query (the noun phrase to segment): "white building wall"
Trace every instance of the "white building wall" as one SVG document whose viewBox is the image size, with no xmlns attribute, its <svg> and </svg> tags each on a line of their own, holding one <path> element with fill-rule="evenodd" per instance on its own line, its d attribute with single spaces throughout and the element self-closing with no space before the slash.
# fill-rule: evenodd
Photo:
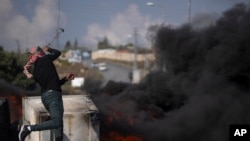
<svg viewBox="0 0 250 141">
<path fill-rule="evenodd" d="M 99 113 L 98 109 L 88 95 L 69 95 L 63 96 L 64 108 L 64 118 L 63 116 L 64 124 L 64 141 L 99 141 L 99 118 L 98 120 Z M 35 96 L 33 97 L 24 97 L 22 101 L 23 103 L 23 122 L 26 124 L 36 124 L 41 122 L 45 120 L 48 116 L 48 114 L 42 104 L 40 96 Z M 54 141 L 52 132 L 48 130 L 46 131 L 41 131 L 33 132 L 27 137 L 26 141 Z"/>
</svg>

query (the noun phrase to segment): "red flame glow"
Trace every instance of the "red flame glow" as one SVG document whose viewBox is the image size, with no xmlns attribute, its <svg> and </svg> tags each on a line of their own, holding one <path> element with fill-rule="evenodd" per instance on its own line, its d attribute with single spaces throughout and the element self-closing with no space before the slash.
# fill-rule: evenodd
<svg viewBox="0 0 250 141">
<path fill-rule="evenodd" d="M 105 135 L 107 136 L 103 138 L 102 141 L 143 141 L 143 139 L 137 136 L 133 135 L 129 135 L 125 136 L 118 133 L 119 132 L 112 131 L 107 134 L 109 135 Z"/>
<path fill-rule="evenodd" d="M 128 133 L 129 132 L 123 133 L 125 131 L 119 129 L 119 123 L 122 122 L 122 126 L 131 127 L 132 129 L 135 123 L 135 117 L 132 115 L 128 113 L 124 114 L 126 113 L 121 112 L 113 107 L 111 108 L 110 106 L 109 110 L 111 111 L 107 112 L 110 114 L 105 116 L 105 120 L 103 122 L 101 126 L 102 126 L 104 132 L 101 132 L 101 141 L 143 141 L 143 138 L 139 135 Z"/>
<path fill-rule="evenodd" d="M 17 120 L 20 120 L 22 117 L 22 96 L 17 95 L 15 96 L 8 96 L 9 104 L 10 111 L 11 123 Z"/>
<path fill-rule="evenodd" d="M 10 120 L 11 123 L 15 121 L 20 120 L 22 117 L 22 99 L 23 95 L 19 94 L 21 95 L 9 95 L 4 97 L 8 99 L 9 106 Z"/>
</svg>

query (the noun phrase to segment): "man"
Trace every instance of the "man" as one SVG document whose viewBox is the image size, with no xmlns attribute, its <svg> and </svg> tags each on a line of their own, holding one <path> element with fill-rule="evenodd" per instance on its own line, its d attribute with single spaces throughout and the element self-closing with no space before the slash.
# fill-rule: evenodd
<svg viewBox="0 0 250 141">
<path fill-rule="evenodd" d="M 49 112 L 51 119 L 47 121 L 34 125 L 22 125 L 19 134 L 19 141 L 24 141 L 27 136 L 33 131 L 37 131 L 54 129 L 55 135 L 55 141 L 63 141 L 63 115 L 64 111 L 61 91 L 61 87 L 66 81 L 74 79 L 74 74 L 71 73 L 66 76 L 60 80 L 57 72 L 53 62 L 56 59 L 60 56 L 61 52 L 55 49 L 53 49 L 47 46 L 42 49 L 39 46 L 31 47 L 29 59 L 28 63 L 24 67 L 24 74 L 29 78 L 34 78 L 36 82 L 40 85 L 42 94 L 41 96 L 42 102 L 47 111 Z M 34 68 L 33 74 L 30 73 L 29 70 L 33 64 Z M 45 54 L 44 52 L 48 52 L 50 54 Z"/>
</svg>

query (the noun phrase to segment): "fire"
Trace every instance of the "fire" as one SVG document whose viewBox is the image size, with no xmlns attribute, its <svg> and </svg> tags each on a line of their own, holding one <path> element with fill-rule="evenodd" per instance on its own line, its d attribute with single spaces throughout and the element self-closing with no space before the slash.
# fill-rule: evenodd
<svg viewBox="0 0 250 141">
<path fill-rule="evenodd" d="M 20 120 L 22 117 L 22 99 L 23 95 L 19 94 L 21 95 L 9 95 L 5 97 L 8 99 L 9 105 L 10 118 L 11 123 L 15 121 Z"/>
<path fill-rule="evenodd" d="M 135 135 L 127 135 L 127 136 L 119 134 L 118 132 L 112 131 L 108 133 L 104 139 L 101 140 L 104 141 L 143 141 L 143 140 L 142 138 Z"/>
<path fill-rule="evenodd" d="M 123 114 L 117 110 L 113 108 L 110 108 L 111 114 L 111 115 L 107 117 L 106 121 L 109 125 L 110 124 L 116 120 L 117 120 L 121 119 L 126 121 L 128 125 L 132 126 L 133 125 L 134 125 L 135 120 L 134 122 L 135 117 L 132 115 L 128 114 L 128 113 L 124 115 L 125 114 Z"/>
<path fill-rule="evenodd" d="M 143 141 L 143 139 L 140 135 L 136 135 L 133 131 L 126 131 L 123 129 L 129 129 L 133 130 L 133 128 L 135 121 L 135 117 L 132 115 L 128 113 L 123 113 L 119 111 L 114 108 L 109 108 L 110 112 L 109 111 L 109 115 L 106 115 L 104 120 L 101 126 L 102 127 L 104 132 L 101 132 L 101 141 Z"/>
<path fill-rule="evenodd" d="M 135 121 L 133 116 L 128 116 L 126 119 L 127 123 L 132 126 L 133 124 L 134 126 Z"/>
<path fill-rule="evenodd" d="M 8 96 L 10 111 L 11 123 L 17 120 L 20 120 L 22 117 L 22 96 L 18 95 L 10 95 L 12 96 Z"/>
</svg>

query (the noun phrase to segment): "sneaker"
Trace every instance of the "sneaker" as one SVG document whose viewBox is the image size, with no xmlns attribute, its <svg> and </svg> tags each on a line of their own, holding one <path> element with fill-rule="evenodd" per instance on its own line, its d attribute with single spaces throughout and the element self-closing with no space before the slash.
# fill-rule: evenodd
<svg viewBox="0 0 250 141">
<path fill-rule="evenodd" d="M 19 137 L 18 135 L 19 139 L 19 141 L 25 141 L 25 139 L 31 132 L 27 127 L 29 126 L 26 125 L 22 125 L 21 129 L 19 133 Z"/>
</svg>

